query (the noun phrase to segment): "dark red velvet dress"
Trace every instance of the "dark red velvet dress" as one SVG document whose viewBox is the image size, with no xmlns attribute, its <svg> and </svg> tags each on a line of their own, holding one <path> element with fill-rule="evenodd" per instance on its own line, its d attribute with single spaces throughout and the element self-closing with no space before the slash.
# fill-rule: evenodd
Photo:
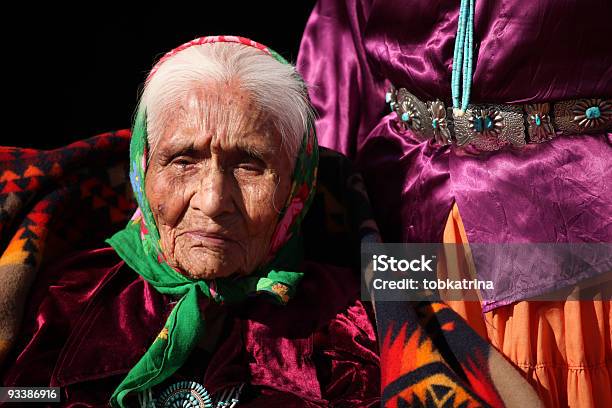
<svg viewBox="0 0 612 408">
<path fill-rule="evenodd" d="M 223 308 L 226 315 L 215 351 L 211 353 L 198 346 L 188 360 L 168 383 L 188 378 L 200 382 L 211 392 L 242 382 L 248 383 L 239 407 L 374 407 L 380 404 L 380 374 L 376 338 L 371 310 L 359 301 L 358 277 L 349 269 L 305 261 L 302 270 L 306 272 L 297 295 L 285 306 L 278 306 L 259 298 L 252 298 L 243 305 L 230 307 L 202 303 L 203 308 Z M 121 260 L 111 247 L 74 254 L 52 268 L 41 271 L 30 297 L 19 342 L 0 373 L 3 386 L 61 386 L 62 406 L 94 407 L 107 405 L 112 392 L 157 336 L 173 306 L 173 299 L 159 293 Z"/>
</svg>

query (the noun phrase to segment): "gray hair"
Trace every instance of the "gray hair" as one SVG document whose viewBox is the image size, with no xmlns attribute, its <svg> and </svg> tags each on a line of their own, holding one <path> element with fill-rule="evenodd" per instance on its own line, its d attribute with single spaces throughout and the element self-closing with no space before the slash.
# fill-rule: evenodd
<svg viewBox="0 0 612 408">
<path fill-rule="evenodd" d="M 167 116 L 175 111 L 187 93 L 195 87 L 203 83 L 238 81 L 240 87 L 249 93 L 257 105 L 269 115 L 281 137 L 281 142 L 292 161 L 296 157 L 309 122 L 314 118 L 314 112 L 308 98 L 306 87 L 293 65 L 283 63 L 255 48 L 238 43 L 211 43 L 192 46 L 177 53 L 162 63 L 157 71 L 146 81 L 137 111 L 146 110 L 149 151 L 154 151 L 160 138 L 164 134 Z"/>
</svg>

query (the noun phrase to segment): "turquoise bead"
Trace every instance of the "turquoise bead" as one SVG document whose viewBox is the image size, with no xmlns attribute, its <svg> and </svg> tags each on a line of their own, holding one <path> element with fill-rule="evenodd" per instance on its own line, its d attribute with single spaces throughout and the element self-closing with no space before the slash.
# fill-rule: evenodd
<svg viewBox="0 0 612 408">
<path fill-rule="evenodd" d="M 542 125 L 541 124 L 541 119 L 538 113 L 537 115 L 536 113 L 535 118 L 535 124 L 538 126 Z"/>
<path fill-rule="evenodd" d="M 484 123 L 483 118 L 479 117 L 475 117 L 474 120 L 474 128 L 476 132 L 482 132 L 484 127 Z"/>
<path fill-rule="evenodd" d="M 601 116 L 601 112 L 599 107 L 598 106 L 594 106 L 588 108 L 585 113 L 587 118 L 590 119 L 596 119 L 600 117 Z"/>
<path fill-rule="evenodd" d="M 461 96 L 461 109 L 465 111 L 469 104 L 472 83 L 473 61 L 474 11 L 474 0 L 461 0 L 458 22 L 457 34 L 455 38 L 455 44 L 452 69 L 451 86 L 453 107 L 458 109 Z"/>
<path fill-rule="evenodd" d="M 405 122 L 409 121 L 410 117 L 410 115 L 406 112 L 404 112 L 401 116 L 401 120 Z"/>
<path fill-rule="evenodd" d="M 485 129 L 489 130 L 492 129 L 493 125 L 493 120 L 488 116 L 486 116 L 484 120 L 485 125 Z"/>
<path fill-rule="evenodd" d="M 432 122 L 432 127 L 435 129 L 439 128 L 438 127 L 438 119 L 433 119 Z"/>
</svg>

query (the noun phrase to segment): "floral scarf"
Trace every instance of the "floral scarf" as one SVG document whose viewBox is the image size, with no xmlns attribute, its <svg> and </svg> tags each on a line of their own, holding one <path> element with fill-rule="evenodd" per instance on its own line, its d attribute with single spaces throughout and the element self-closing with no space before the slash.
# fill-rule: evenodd
<svg viewBox="0 0 612 408">
<path fill-rule="evenodd" d="M 107 240 L 125 262 L 160 293 L 180 298 L 171 312 L 161 332 L 147 351 L 131 370 L 113 393 L 110 403 L 116 407 L 124 407 L 124 399 L 129 393 L 144 391 L 164 381 L 181 367 L 200 338 L 206 334 L 206 325 L 199 306 L 199 298 L 204 297 L 220 303 L 236 303 L 242 301 L 248 296 L 262 293 L 269 294 L 268 298 L 280 304 L 286 304 L 294 293 L 303 274 L 295 271 L 302 257 L 300 226 L 314 195 L 318 163 L 318 148 L 314 125 L 310 123 L 304 135 L 293 173 L 293 184 L 288 198 L 280 214 L 277 226 L 272 238 L 266 263 L 249 276 L 208 280 L 191 280 L 167 265 L 160 246 L 160 237 L 145 192 L 147 145 L 146 112 L 139 112 L 134 125 L 130 148 L 130 179 L 138 205 L 138 209 L 126 227 Z M 198 38 L 169 52 L 158 62 L 149 75 L 154 75 L 161 63 L 175 54 L 191 46 L 219 42 L 232 42 L 254 47 L 285 64 L 289 63 L 274 51 L 249 39 L 231 36 L 215 36 Z"/>
</svg>

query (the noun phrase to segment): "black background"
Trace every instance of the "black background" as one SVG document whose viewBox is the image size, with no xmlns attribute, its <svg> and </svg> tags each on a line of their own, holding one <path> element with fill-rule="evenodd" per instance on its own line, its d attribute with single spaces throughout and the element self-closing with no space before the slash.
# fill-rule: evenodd
<svg viewBox="0 0 612 408">
<path fill-rule="evenodd" d="M 150 4 L 140 10 L 109 7 L 107 3 L 83 3 L 79 6 L 38 6 L 33 3 L 20 3 L 9 13 L 3 11 L 2 46 L 4 73 L 3 98 L 8 107 L 4 109 L 0 145 L 51 149 L 106 131 L 129 128 L 143 81 L 156 60 L 168 51 L 199 36 L 225 34 L 241 35 L 262 43 L 276 50 L 292 62 L 296 59 L 300 41 L 308 16 L 314 5 L 314 1 L 287 2 L 285 7 L 275 7 L 267 2 L 215 2 L 201 1 L 186 5 L 166 2 L 162 5 Z"/>
</svg>

